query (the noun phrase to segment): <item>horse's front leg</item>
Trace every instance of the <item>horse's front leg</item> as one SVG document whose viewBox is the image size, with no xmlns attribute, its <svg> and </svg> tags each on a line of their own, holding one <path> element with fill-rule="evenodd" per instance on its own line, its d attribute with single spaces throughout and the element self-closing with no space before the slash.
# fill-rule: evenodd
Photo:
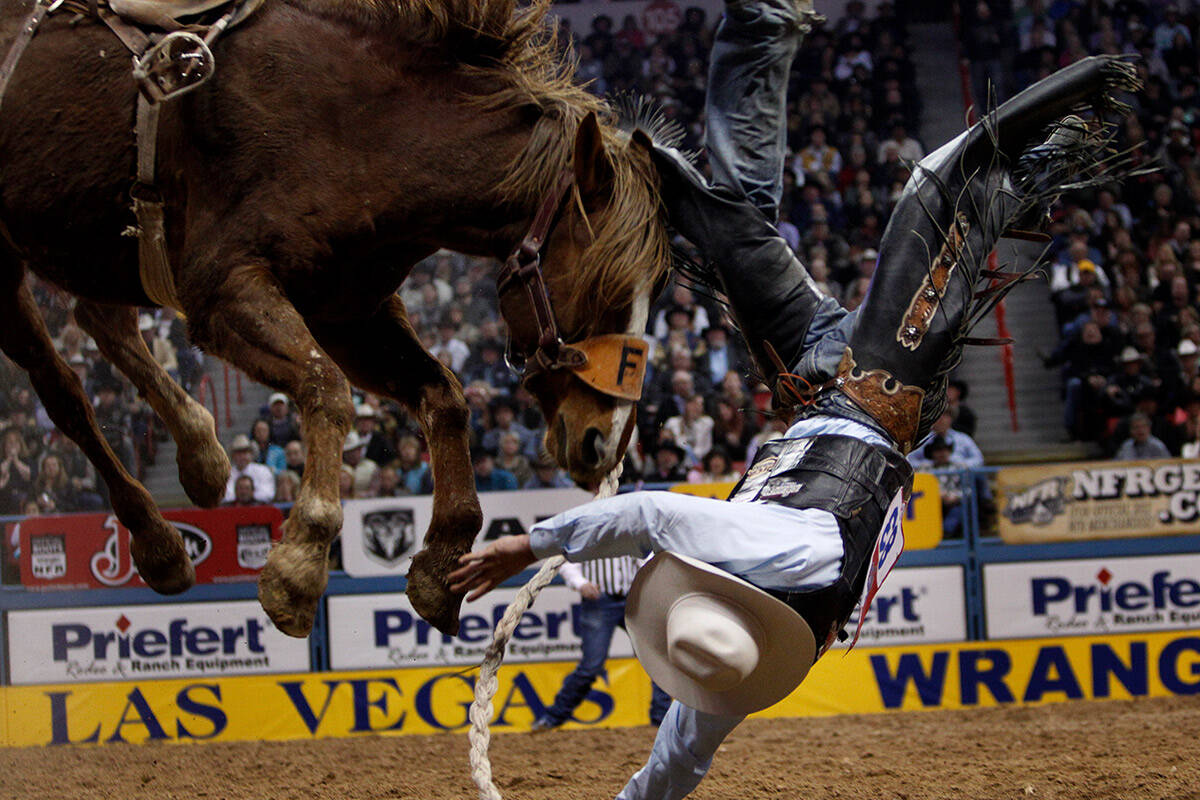
<svg viewBox="0 0 1200 800">
<path fill-rule="evenodd" d="M 301 638 L 311 631 L 316 610 L 327 583 L 329 547 L 343 526 L 339 489 L 342 445 L 353 421 L 353 407 L 346 377 L 318 345 L 302 318 L 266 269 L 248 266 L 231 272 L 204 297 L 189 297 L 190 330 L 198 343 L 235 365 L 256 380 L 293 397 L 301 413 L 302 430 L 308 453 L 299 493 L 284 526 L 283 540 L 272 549 L 259 580 L 259 597 L 263 607 L 280 631 Z"/>
<path fill-rule="evenodd" d="M 78 444 L 108 486 L 110 498 L 118 519 L 131 533 L 131 555 L 142 579 L 158 593 L 175 594 L 193 586 L 196 574 L 179 532 L 161 515 L 148 491 L 129 474 L 100 432 L 92 406 L 78 378 L 55 348 L 24 276 L 24 270 L 18 257 L 0 244 L 0 341 L 0 347 L 17 365 L 26 370 L 38 395 L 55 425 Z"/>
<path fill-rule="evenodd" d="M 107 305 L 81 300 L 76 307 L 76 320 L 95 340 L 102 354 L 130 379 L 165 423 L 177 445 L 177 462 L 180 481 L 189 498 L 199 506 L 214 507 L 220 502 L 231 470 L 229 458 L 217 439 L 214 419 L 208 410 L 186 393 L 153 358 L 138 330 L 136 308 Z"/>
<path fill-rule="evenodd" d="M 425 350 L 407 318 L 402 302 L 394 295 L 372 317 L 344 324 L 310 323 L 319 341 L 358 387 L 401 401 L 416 416 L 429 443 L 434 478 L 433 515 L 422 550 L 414 559 L 409 572 L 407 594 L 418 613 L 445 634 L 457 633 L 462 594 L 451 592 L 445 576 L 456 567 L 458 558 L 469 550 L 483 522 L 469 456 L 469 412 L 455 374 Z"/>
</svg>

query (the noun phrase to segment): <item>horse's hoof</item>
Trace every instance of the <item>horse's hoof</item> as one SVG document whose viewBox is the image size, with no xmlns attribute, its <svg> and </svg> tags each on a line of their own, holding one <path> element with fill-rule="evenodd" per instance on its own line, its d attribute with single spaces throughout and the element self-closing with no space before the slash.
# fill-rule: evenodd
<svg viewBox="0 0 1200 800">
<path fill-rule="evenodd" d="M 146 536 L 132 538 L 130 544 L 131 556 L 142 580 L 157 593 L 165 595 L 178 594 L 192 587 L 196 579 L 194 567 L 187 553 L 182 540 L 176 529 L 168 524 L 169 533 L 160 534 L 150 545 L 145 544 Z"/>
<path fill-rule="evenodd" d="M 458 557 L 467 550 L 449 550 L 441 548 L 435 551 L 427 548 L 419 552 L 413 559 L 407 578 L 406 593 L 416 612 L 442 633 L 453 636 L 458 633 L 460 607 L 465 593 L 455 593 L 450 590 L 445 576 L 457 566 Z"/>
<path fill-rule="evenodd" d="M 218 506 L 222 499 L 231 469 L 230 461 L 223 450 L 206 448 L 195 450 L 180 448 L 177 452 L 177 464 L 180 483 L 190 500 L 198 506 L 204 508 L 212 508 Z"/>
<path fill-rule="evenodd" d="M 258 581 L 258 596 L 264 610 L 278 629 L 289 636 L 304 638 L 311 633 L 318 604 L 327 584 L 328 546 L 319 544 L 305 545 L 283 542 L 272 548 Z"/>
</svg>

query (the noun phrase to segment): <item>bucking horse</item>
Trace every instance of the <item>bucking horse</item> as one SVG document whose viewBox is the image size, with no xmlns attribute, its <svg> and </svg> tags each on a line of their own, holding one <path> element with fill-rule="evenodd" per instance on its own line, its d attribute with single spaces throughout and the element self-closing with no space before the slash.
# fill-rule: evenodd
<svg viewBox="0 0 1200 800">
<path fill-rule="evenodd" d="M 417 418 L 430 444 L 435 482 L 432 521 L 409 574 L 408 594 L 418 612 L 445 633 L 457 632 L 461 596 L 450 592 L 444 577 L 482 525 L 468 452 L 468 413 L 457 378 L 423 348 L 395 291 L 415 263 L 440 248 L 502 259 L 498 288 L 512 353 L 547 419 L 546 447 L 579 483 L 595 484 L 619 463 L 630 439 L 645 353 L 641 341 L 651 296 L 670 266 L 668 241 L 649 155 L 609 106 L 576 85 L 547 18 L 548 0 L 521 9 L 503 0 L 10 0 L 0 16 L 0 157 L 0 348 L 28 373 L 53 422 L 80 446 L 107 483 L 116 515 L 132 534 L 131 552 L 144 581 L 162 594 L 184 591 L 195 579 L 180 536 L 106 444 L 80 383 L 51 342 L 26 280 L 28 270 L 78 298 L 76 319 L 163 419 L 177 443 L 181 483 L 195 504 L 214 506 L 231 471 L 210 414 L 157 366 L 137 333 L 136 308 L 170 304 L 185 315 L 191 341 L 296 401 L 309 451 L 299 494 L 259 581 L 261 603 L 282 632 L 307 636 L 327 580 L 328 551 L 343 522 L 337 487 L 342 444 L 354 418 L 350 384 L 399 401 Z"/>
</svg>

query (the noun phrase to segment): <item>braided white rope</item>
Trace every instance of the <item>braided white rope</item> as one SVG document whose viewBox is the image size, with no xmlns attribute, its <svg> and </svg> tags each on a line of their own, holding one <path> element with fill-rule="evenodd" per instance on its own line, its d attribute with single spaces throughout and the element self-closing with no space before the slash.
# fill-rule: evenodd
<svg viewBox="0 0 1200 800">
<path fill-rule="evenodd" d="M 478 788 L 480 800 L 502 800 L 501 794 L 492 780 L 492 770 L 488 754 L 490 739 L 490 722 L 493 712 L 492 700 L 498 689 L 498 670 L 504 657 L 506 647 L 523 615 L 539 592 L 552 581 L 557 570 L 565 560 L 563 556 L 555 556 L 546 560 L 536 574 L 518 593 L 497 625 L 480 667 L 480 674 L 475 685 L 474 700 L 469 710 L 471 726 L 468 736 L 470 745 L 469 756 L 472 779 Z M 617 467 L 605 478 L 596 495 L 596 500 L 616 495 L 622 466 L 619 462 Z"/>
</svg>

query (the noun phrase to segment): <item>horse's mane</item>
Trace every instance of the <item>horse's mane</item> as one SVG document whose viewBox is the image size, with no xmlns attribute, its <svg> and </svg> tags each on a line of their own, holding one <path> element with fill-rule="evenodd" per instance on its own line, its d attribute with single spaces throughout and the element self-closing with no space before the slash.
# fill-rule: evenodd
<svg viewBox="0 0 1200 800">
<path fill-rule="evenodd" d="M 574 135 L 581 120 L 589 113 L 597 113 L 615 175 L 613 196 L 605 214 L 590 220 L 596 240 L 581 256 L 580 272 L 587 278 L 570 282 L 570 296 L 561 299 L 577 308 L 582 304 L 602 308 L 617 305 L 643 285 L 657 283 L 670 264 L 668 240 L 659 218 L 656 175 L 648 158 L 634 157 L 628 134 L 618 129 L 612 109 L 574 81 L 574 59 L 569 47 L 560 47 L 556 29 L 545 20 L 552 0 L 535 0 L 520 8 L 515 0 L 288 0 L 317 13 L 392 34 L 415 45 L 442 49 L 462 75 L 481 78 L 469 84 L 488 88 L 467 99 L 482 109 L 532 107 L 541 115 L 526 146 L 498 188 L 501 197 L 526 207 L 534 207 L 562 170 L 572 163 Z M 597 315 L 583 312 L 574 317 L 591 320 Z"/>
</svg>

